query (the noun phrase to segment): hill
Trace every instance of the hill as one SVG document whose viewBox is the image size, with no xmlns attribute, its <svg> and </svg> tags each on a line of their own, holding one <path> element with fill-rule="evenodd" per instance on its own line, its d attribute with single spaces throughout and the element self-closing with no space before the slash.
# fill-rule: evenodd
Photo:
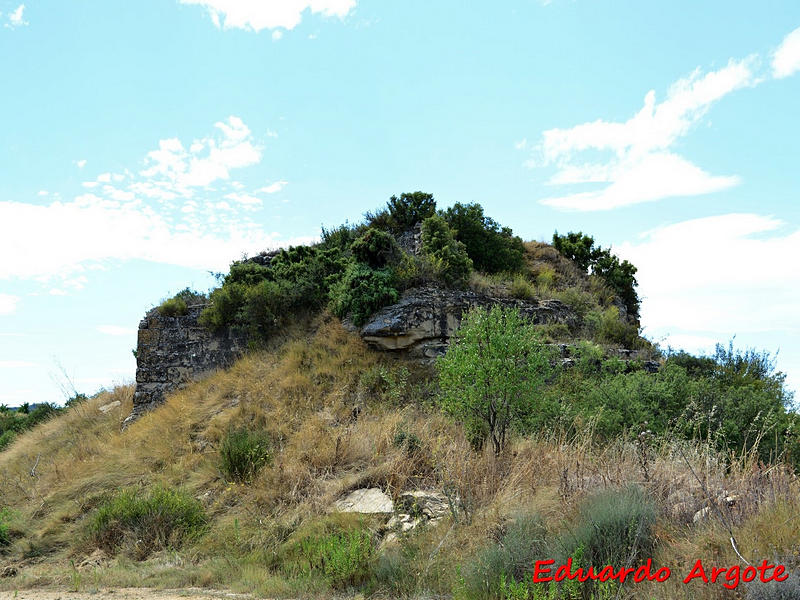
<svg viewBox="0 0 800 600">
<path fill-rule="evenodd" d="M 503 271 L 479 253 L 462 260 L 469 247 L 441 215 L 434 235 L 412 214 L 410 230 L 392 225 L 388 208 L 359 225 L 324 233 L 321 246 L 236 262 L 203 310 L 205 327 L 241 331 L 251 347 L 229 367 L 174 389 L 121 432 L 120 425 L 133 409 L 134 386 L 124 386 L 77 402 L 18 434 L 0 454 L 0 589 L 52 586 L 82 590 L 133 586 L 225 588 L 271 598 L 367 594 L 379 597 L 532 598 L 680 598 L 781 597 L 773 584 L 740 584 L 734 593 L 720 584 L 681 583 L 698 559 L 716 566 L 768 561 L 797 568 L 798 504 L 796 421 L 789 396 L 768 355 L 721 347 L 709 358 L 662 352 L 638 336 L 638 300 L 623 299 L 633 273 L 583 235 L 556 236 L 554 245 L 516 242 L 512 232 L 481 216 L 481 227 L 497 236 L 514 269 Z M 370 319 L 429 288 L 498 299 L 484 306 L 477 302 L 453 326 L 437 359 L 407 351 L 378 349 L 368 333 Z M 636 567 L 648 560 L 675 573 L 667 582 L 532 584 L 535 560 Z M 572 318 L 540 323 L 524 310 L 562 302 Z M 181 318 L 191 305 L 184 293 L 154 309 L 167 318 Z M 427 197 L 413 196 L 389 204 L 398 215 L 425 204 Z M 795 576 L 781 587 L 789 595 L 800 589 Z M 418 274 L 400 284 L 408 260 Z M 483 390 L 492 390 L 488 411 L 480 404 Z"/>
</svg>

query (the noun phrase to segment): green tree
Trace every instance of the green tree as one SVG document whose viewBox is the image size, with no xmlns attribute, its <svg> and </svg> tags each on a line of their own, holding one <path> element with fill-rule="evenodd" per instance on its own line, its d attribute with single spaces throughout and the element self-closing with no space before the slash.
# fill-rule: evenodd
<svg viewBox="0 0 800 600">
<path fill-rule="evenodd" d="M 446 285 L 459 286 L 465 282 L 472 268 L 472 261 L 468 255 L 464 244 L 455 239 L 453 232 L 441 216 L 434 215 L 423 221 L 421 234 L 423 254 L 429 258 L 437 275 Z"/>
<path fill-rule="evenodd" d="M 598 249 L 594 247 L 594 238 L 579 232 L 570 232 L 562 236 L 556 231 L 553 236 L 552 244 L 562 255 L 571 260 L 584 272 L 588 272 L 590 267 L 597 258 Z"/>
<path fill-rule="evenodd" d="M 623 302 L 629 314 L 638 318 L 640 302 L 636 290 L 637 282 L 635 276 L 637 271 L 636 267 L 626 260 L 621 261 L 607 249 L 595 246 L 593 238 L 580 232 L 570 232 L 563 236 L 555 232 L 553 236 L 553 246 L 563 255 L 571 260 L 584 272 L 589 272 L 603 279 L 606 283 Z"/>
<path fill-rule="evenodd" d="M 466 315 L 447 352 L 437 363 L 441 393 L 440 400 L 442 408 L 452 416 L 463 421 L 473 441 L 481 441 L 487 437 L 491 439 L 495 453 L 500 453 L 505 446 L 509 429 L 522 423 L 536 407 L 536 397 L 551 371 L 550 360 L 552 352 L 541 340 L 533 325 L 526 321 L 516 309 L 508 309 L 495 305 L 489 310 L 477 308 Z"/>
<path fill-rule="evenodd" d="M 401 231 L 413 226 L 436 213 L 436 203 L 432 194 L 417 191 L 412 193 L 403 193 L 400 197 L 392 196 L 388 202 L 387 206 L 389 213 L 391 223 L 394 229 Z"/>
<path fill-rule="evenodd" d="M 493 219 L 484 215 L 484 209 L 479 203 L 467 204 L 457 203 L 442 213 L 450 227 L 454 230 L 456 239 L 465 244 L 467 252 L 477 270 L 492 273 L 504 271 L 515 272 L 522 268 L 524 249 L 522 239 L 514 235 L 510 228 L 501 226 Z"/>
<path fill-rule="evenodd" d="M 395 239 L 391 234 L 375 228 L 370 227 L 365 233 L 354 241 L 351 246 L 351 250 L 357 261 L 364 263 L 374 269 L 380 269 L 399 260 L 401 251 Z"/>
</svg>

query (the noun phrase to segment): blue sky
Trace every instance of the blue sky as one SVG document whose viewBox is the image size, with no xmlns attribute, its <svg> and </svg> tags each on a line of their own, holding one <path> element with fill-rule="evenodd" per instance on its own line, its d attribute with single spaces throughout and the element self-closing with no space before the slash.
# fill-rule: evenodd
<svg viewBox="0 0 800 600">
<path fill-rule="evenodd" d="M 774 351 L 793 388 L 800 386 L 799 310 L 800 270 L 793 264 L 800 253 L 800 5 L 796 1 L 651 3 L 603 0 L 502 1 L 487 3 L 351 0 L 299 0 L 290 3 L 249 0 L 0 1 L 0 403 L 61 401 L 64 372 L 85 393 L 134 378 L 135 327 L 147 309 L 187 285 L 204 290 L 214 285 L 208 271 L 222 271 L 243 253 L 315 239 L 321 226 L 356 220 L 394 194 L 420 189 L 435 194 L 440 206 L 475 201 L 526 239 L 549 239 L 554 231 L 584 230 L 638 266 L 644 332 L 655 340 L 701 352 L 736 335 L 736 344 Z"/>
</svg>

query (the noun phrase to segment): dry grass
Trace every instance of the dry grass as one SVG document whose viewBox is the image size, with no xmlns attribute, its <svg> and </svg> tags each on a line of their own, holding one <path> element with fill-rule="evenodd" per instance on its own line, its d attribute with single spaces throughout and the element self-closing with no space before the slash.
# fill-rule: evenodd
<svg viewBox="0 0 800 600">
<path fill-rule="evenodd" d="M 336 320 L 321 317 L 306 337 L 286 340 L 280 347 L 244 358 L 228 371 L 220 372 L 170 397 L 168 402 L 120 434 L 119 423 L 130 412 L 132 387 L 121 387 L 89 401 L 26 434 L 0 456 L 0 503 L 15 511 L 15 544 L 5 560 L 22 568 L 17 579 L 0 580 L 0 586 L 73 585 L 77 573 L 86 585 L 215 586 L 273 596 L 326 593 L 319 581 L 286 581 L 268 570 L 276 552 L 297 528 L 324 515 L 333 501 L 348 490 L 375 485 L 394 495 L 409 489 L 444 489 L 461 504 L 455 519 L 426 529 L 404 542 L 417 549 L 414 568 L 417 590 L 449 594 L 459 566 L 494 537 L 515 514 L 537 512 L 554 535 L 567 526 L 581 500 L 595 491 L 636 483 L 660 506 L 656 562 L 668 565 L 677 573 L 700 557 L 728 565 L 737 562 L 727 538 L 732 530 L 744 555 L 753 561 L 796 553 L 800 530 L 797 478 L 786 467 L 761 465 L 750 456 L 722 458 L 703 445 L 669 441 L 597 445 L 590 428 L 571 438 L 549 435 L 517 440 L 503 456 L 472 450 L 459 427 L 428 406 L 427 368 L 368 350 L 357 336 L 347 333 Z M 75 568 L 93 550 L 85 534 L 85 519 L 106 494 L 123 487 L 158 484 L 181 487 L 202 501 L 211 521 L 208 533 L 195 544 L 136 563 L 121 556 L 88 571 Z M 229 484 L 220 472 L 218 446 L 231 426 L 249 426 L 267 431 L 273 441 L 274 459 L 249 485 Z M 674 576 L 670 583 L 643 589 L 637 597 L 660 599 L 690 597 Z M 412 452 L 393 443 L 399 430 L 417 437 L 419 444 Z M 716 504 L 721 511 L 696 524 L 691 521 L 696 511 Z M 692 591 L 693 598 L 720 598 L 712 588 Z M 103 414 L 98 407 L 117 400 L 121 406 Z"/>
</svg>

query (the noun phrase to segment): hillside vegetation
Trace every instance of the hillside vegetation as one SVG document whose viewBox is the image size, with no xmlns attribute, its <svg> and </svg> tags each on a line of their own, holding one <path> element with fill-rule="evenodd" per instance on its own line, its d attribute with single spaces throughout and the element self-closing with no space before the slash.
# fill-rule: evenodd
<svg viewBox="0 0 800 600">
<path fill-rule="evenodd" d="M 767 560 L 797 569 L 800 536 L 797 425 L 791 397 L 770 355 L 723 346 L 707 358 L 660 351 L 638 336 L 637 303 L 619 293 L 626 285 L 635 292 L 634 270 L 583 235 L 555 236 L 556 244 L 523 243 L 472 205 L 435 214 L 428 196 L 406 195 L 360 225 L 326 232 L 321 245 L 285 251 L 260 262 L 238 261 L 212 296 L 208 325 L 248 328 L 261 342 L 231 368 L 188 386 L 120 433 L 120 421 L 130 413 L 133 388 L 127 385 L 80 401 L 16 436 L 0 454 L 0 589 L 52 586 L 81 590 L 128 586 L 224 588 L 269 597 L 451 597 L 461 600 L 748 598 L 798 598 L 797 576 L 780 585 L 680 583 L 697 559 L 719 567 Z M 469 313 L 445 356 L 433 364 L 373 351 L 340 318 L 357 319 L 422 277 L 439 285 L 467 286 L 495 295 L 561 299 L 583 318 L 574 327 L 527 324 L 512 310 L 480 310 Z M 395 500 L 412 490 L 435 490 L 447 497 L 447 515 L 405 531 L 378 515 L 334 512 L 334 503 L 353 489 L 379 488 Z M 532 584 L 535 560 L 573 561 L 576 566 L 639 565 L 649 559 L 675 573 L 667 582 Z M 421 220 L 423 253 L 413 258 L 396 245 L 400 233 Z M 499 270 L 489 257 L 505 251 L 510 270 Z M 481 225 L 468 235 L 453 225 L 461 219 Z M 643 369 L 644 358 L 659 360 L 657 373 Z M 623 360 L 613 351 L 621 346 L 636 350 Z M 556 342 L 564 344 L 571 360 L 565 365 Z"/>
</svg>

